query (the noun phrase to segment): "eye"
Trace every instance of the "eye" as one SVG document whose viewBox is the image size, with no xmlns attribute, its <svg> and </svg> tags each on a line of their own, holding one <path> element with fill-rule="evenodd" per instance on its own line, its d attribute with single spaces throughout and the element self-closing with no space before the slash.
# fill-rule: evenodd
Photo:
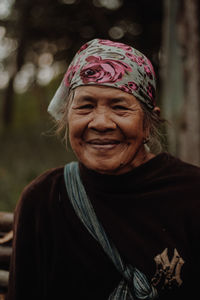
<svg viewBox="0 0 200 300">
<path fill-rule="evenodd" d="M 84 104 L 86 105 L 79 106 L 78 109 L 93 109 L 94 105 L 90 104 Z"/>
<path fill-rule="evenodd" d="M 128 110 L 128 108 L 122 105 L 116 105 L 112 107 L 114 110 Z"/>
</svg>

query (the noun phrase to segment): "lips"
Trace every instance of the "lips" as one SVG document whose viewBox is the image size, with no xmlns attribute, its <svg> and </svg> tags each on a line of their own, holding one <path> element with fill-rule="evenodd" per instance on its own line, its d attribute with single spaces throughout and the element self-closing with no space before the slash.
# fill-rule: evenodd
<svg viewBox="0 0 200 300">
<path fill-rule="evenodd" d="M 120 144 L 120 142 L 119 140 L 111 139 L 90 139 L 92 140 L 88 140 L 87 143 L 90 147 L 96 151 L 100 152 L 105 151 L 112 150 Z"/>
<path fill-rule="evenodd" d="M 110 139 L 94 139 L 87 141 L 88 144 L 95 145 L 113 145 L 121 143 L 119 142 L 121 141 Z"/>
</svg>

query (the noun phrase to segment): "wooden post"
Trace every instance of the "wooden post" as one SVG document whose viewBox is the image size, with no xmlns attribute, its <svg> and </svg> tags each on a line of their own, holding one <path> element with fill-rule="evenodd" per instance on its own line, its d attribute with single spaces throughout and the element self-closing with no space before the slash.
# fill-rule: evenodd
<svg viewBox="0 0 200 300">
<path fill-rule="evenodd" d="M 12 231 L 14 215 L 13 213 L 5 212 L 0 212 L 0 293 L 0 300 L 4 300 L 6 296 L 7 288 L 8 290 L 9 270 L 10 260 L 12 252 L 12 247 L 13 231 Z"/>
<path fill-rule="evenodd" d="M 6 246 L 0 246 L 0 264 L 4 263 L 5 264 L 9 265 L 11 253 L 12 253 L 12 247 Z"/>
<path fill-rule="evenodd" d="M 11 230 L 13 225 L 13 217 L 14 219 L 13 213 L 7 212 L 0 212 L 0 232 L 7 232 Z"/>
<path fill-rule="evenodd" d="M 0 287 L 2 287 L 7 288 L 8 284 L 9 275 L 9 271 L 4 270 L 0 270 Z"/>
</svg>

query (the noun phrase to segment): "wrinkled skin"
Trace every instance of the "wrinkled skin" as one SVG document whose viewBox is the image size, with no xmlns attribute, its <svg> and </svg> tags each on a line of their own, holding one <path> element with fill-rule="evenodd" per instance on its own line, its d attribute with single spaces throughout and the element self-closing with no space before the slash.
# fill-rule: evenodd
<svg viewBox="0 0 200 300">
<path fill-rule="evenodd" d="M 146 151 L 144 145 L 144 140 L 148 137 L 149 129 L 144 127 L 143 112 L 139 102 L 134 96 L 118 89 L 114 88 L 90 85 L 91 86 L 81 86 L 75 89 L 74 98 L 69 108 L 68 117 L 69 137 L 72 148 L 80 162 L 81 162 L 88 168 L 104 174 L 121 174 L 129 171 L 152 158 L 154 155 Z"/>
</svg>

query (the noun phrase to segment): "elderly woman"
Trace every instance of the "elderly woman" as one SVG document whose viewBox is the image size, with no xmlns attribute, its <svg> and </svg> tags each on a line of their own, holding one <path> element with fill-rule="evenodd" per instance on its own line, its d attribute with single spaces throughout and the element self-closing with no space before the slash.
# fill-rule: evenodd
<svg viewBox="0 0 200 300">
<path fill-rule="evenodd" d="M 200 169 L 159 150 L 159 128 L 161 124 L 160 111 L 155 104 L 155 74 L 151 63 L 142 53 L 127 45 L 106 40 L 96 39 L 83 45 L 74 58 L 48 109 L 58 123 L 59 131 L 64 127 L 78 161 L 46 172 L 35 179 L 25 188 L 17 205 L 15 213 L 13 251 L 10 269 L 8 300 L 85 299 L 89 300 L 118 299 L 155 299 L 166 300 L 195 299 L 199 298 L 200 242 L 200 202 L 199 189 Z"/>
</svg>

